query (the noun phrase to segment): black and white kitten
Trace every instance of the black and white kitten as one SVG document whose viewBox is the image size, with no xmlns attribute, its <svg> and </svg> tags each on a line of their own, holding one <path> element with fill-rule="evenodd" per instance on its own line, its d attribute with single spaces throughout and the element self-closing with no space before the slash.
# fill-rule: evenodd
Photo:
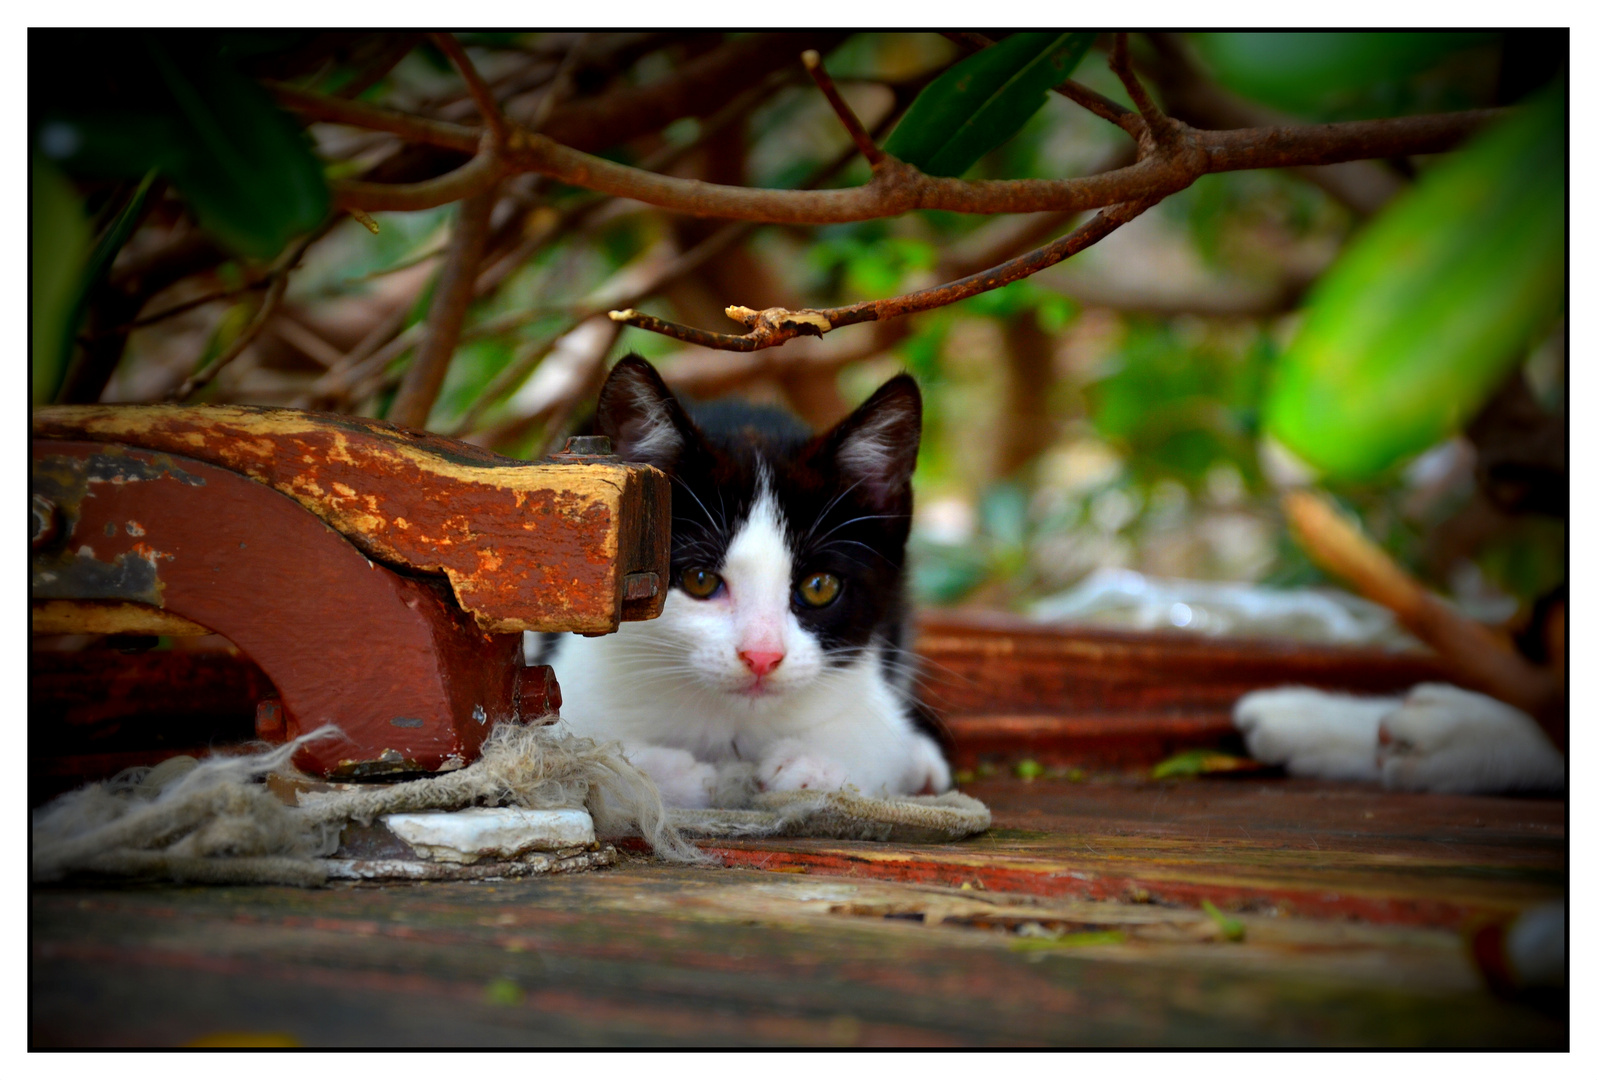
<svg viewBox="0 0 1597 1080">
<path fill-rule="evenodd" d="M 781 409 L 718 401 L 686 410 L 649 363 L 630 355 L 616 365 L 600 393 L 596 422 L 623 459 L 658 467 L 672 479 L 671 581 L 662 616 L 602 637 L 528 636 L 528 656 L 554 666 L 564 696 L 563 717 L 575 734 L 621 741 L 630 759 L 654 779 L 670 806 L 710 806 L 724 773 L 741 769 L 767 791 L 853 787 L 870 796 L 943 791 L 950 785 L 950 770 L 938 744 L 917 718 L 903 646 L 907 613 L 903 568 L 921 423 L 920 391 L 909 375 L 894 377 L 837 427 L 818 435 Z"/>
</svg>

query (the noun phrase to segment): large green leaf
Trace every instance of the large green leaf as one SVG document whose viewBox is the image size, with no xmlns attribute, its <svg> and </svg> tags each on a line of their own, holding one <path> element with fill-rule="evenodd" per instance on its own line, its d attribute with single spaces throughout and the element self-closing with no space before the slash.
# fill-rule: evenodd
<svg viewBox="0 0 1597 1080">
<path fill-rule="evenodd" d="M 1562 81 L 1429 172 L 1356 239 L 1313 291 L 1303 324 L 1279 364 L 1265 410 L 1266 429 L 1310 464 L 1334 476 L 1357 480 L 1375 475 L 1460 429 L 1518 360 L 1533 334 L 1544 331 L 1563 303 L 1565 255 L 1565 90 Z"/>
<path fill-rule="evenodd" d="M 172 168 L 174 181 L 194 209 L 202 225 L 228 247 L 243 254 L 265 259 L 277 255 L 293 237 L 318 225 L 329 209 L 329 196 L 322 170 L 302 131 L 278 109 L 264 91 L 213 53 L 190 53 L 179 60 L 159 37 L 146 38 L 150 59 L 163 80 L 182 120 L 186 154 Z"/>
<path fill-rule="evenodd" d="M 90 231 L 80 198 L 68 180 L 49 164 L 34 158 L 30 168 L 32 400 L 37 403 L 52 400 L 61 379 L 65 361 L 64 340 L 78 282 L 90 243 Z"/>
<path fill-rule="evenodd" d="M 1262 103 L 1307 115 L 1354 105 L 1374 88 L 1410 78 L 1433 67 L 1453 52 L 1490 43 L 1496 35 L 1477 32 L 1279 32 L 1273 33 L 1229 32 L 1192 35 L 1193 44 L 1217 79 L 1228 88 Z"/>
<path fill-rule="evenodd" d="M 140 177 L 154 168 L 174 183 L 202 224 L 218 241 L 239 254 L 267 260 L 277 255 L 292 238 L 319 225 L 330 203 L 324 172 L 303 131 L 256 84 L 237 69 L 236 49 L 222 49 L 223 39 L 204 33 L 151 33 L 109 41 L 102 32 L 41 35 L 35 149 L 74 176 Z"/>
<path fill-rule="evenodd" d="M 932 175 L 959 176 L 985 154 L 1013 137 L 1045 102 L 1048 90 L 1068 78 L 1093 42 L 1095 33 L 1017 33 L 951 67 L 922 91 L 883 146 L 884 151 Z"/>
</svg>

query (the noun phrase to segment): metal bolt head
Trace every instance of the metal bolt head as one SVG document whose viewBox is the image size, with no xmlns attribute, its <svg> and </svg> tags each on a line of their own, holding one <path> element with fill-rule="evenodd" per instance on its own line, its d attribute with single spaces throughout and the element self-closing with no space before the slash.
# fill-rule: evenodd
<svg viewBox="0 0 1597 1080">
<path fill-rule="evenodd" d="M 608 437 L 600 435 L 596 436 L 573 436 L 568 438 L 564 447 L 563 452 L 570 454 L 576 454 L 592 456 L 603 455 L 609 455 L 613 453 L 611 443 Z"/>
<path fill-rule="evenodd" d="M 550 455 L 547 460 L 552 463 L 571 464 L 602 463 L 617 463 L 620 459 L 615 455 L 609 438 L 605 436 L 584 435 L 568 437 L 563 449 Z"/>
</svg>

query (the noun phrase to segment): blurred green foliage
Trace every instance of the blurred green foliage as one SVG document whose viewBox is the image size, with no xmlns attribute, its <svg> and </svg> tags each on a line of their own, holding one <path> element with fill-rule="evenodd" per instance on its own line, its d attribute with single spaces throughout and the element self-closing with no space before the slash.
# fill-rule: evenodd
<svg viewBox="0 0 1597 1080">
<path fill-rule="evenodd" d="M 1279 363 L 1268 407 L 1268 430 L 1314 466 L 1339 477 L 1371 477 L 1450 435 L 1468 421 L 1564 305 L 1565 87 L 1557 85 L 1433 169 L 1357 238 L 1314 289 L 1303 326 Z"/>
</svg>

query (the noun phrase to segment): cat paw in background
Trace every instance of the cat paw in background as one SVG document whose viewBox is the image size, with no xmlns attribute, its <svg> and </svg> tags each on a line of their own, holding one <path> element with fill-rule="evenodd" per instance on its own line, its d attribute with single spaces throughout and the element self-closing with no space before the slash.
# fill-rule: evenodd
<svg viewBox="0 0 1597 1080">
<path fill-rule="evenodd" d="M 1529 714 L 1489 697 L 1445 684 L 1424 684 L 1414 687 L 1397 708 L 1383 719 L 1379 733 L 1381 779 L 1388 789 L 1464 793 L 1494 793 L 1520 791 L 1562 791 L 1565 785 L 1565 759 Z"/>
<path fill-rule="evenodd" d="M 1564 786 L 1564 758 L 1531 717 L 1495 699 L 1445 684 L 1421 684 L 1402 698 L 1360 698 L 1297 687 L 1254 692 L 1238 700 L 1232 715 L 1253 758 L 1285 767 L 1291 775 L 1336 780 L 1380 780 L 1387 788 L 1398 790 L 1486 794 L 1519 791 L 1561 791 Z"/>
</svg>

